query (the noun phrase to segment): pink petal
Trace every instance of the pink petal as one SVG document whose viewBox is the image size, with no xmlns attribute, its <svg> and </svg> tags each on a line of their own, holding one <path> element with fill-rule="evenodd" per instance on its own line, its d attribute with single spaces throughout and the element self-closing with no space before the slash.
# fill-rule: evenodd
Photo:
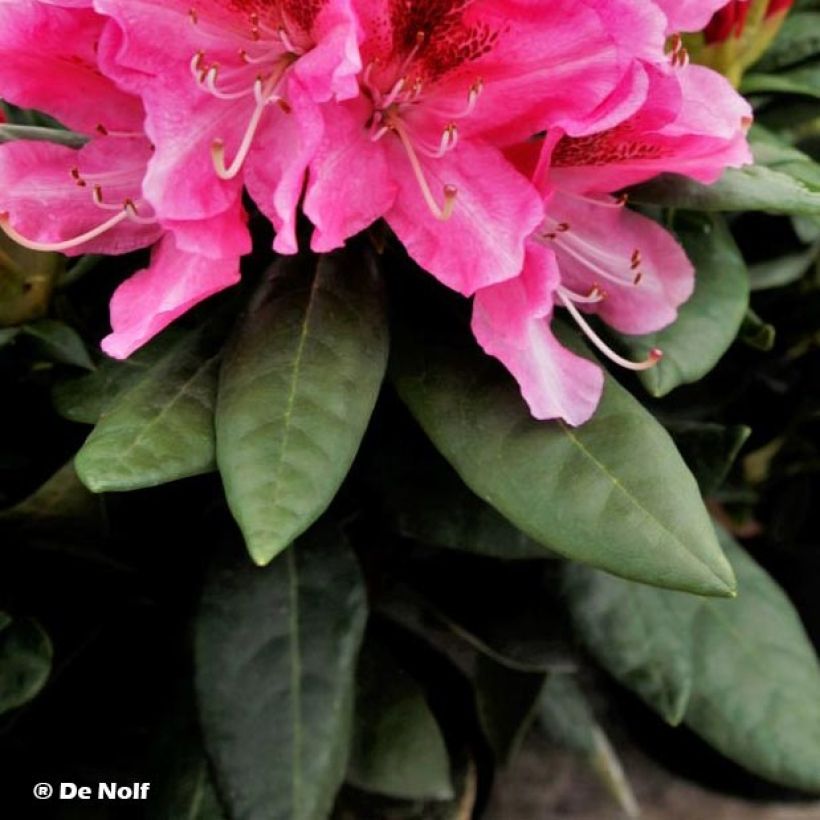
<svg viewBox="0 0 820 820">
<path fill-rule="evenodd" d="M 656 4 L 666 13 L 668 21 L 668 33 L 689 32 L 700 31 L 706 26 L 715 12 L 727 4 L 727 0 L 655 0 Z"/>
<path fill-rule="evenodd" d="M 245 172 L 247 190 L 259 208 L 271 220 L 277 233 L 273 248 L 279 253 L 290 254 L 297 252 L 296 226 L 298 205 L 303 193 L 307 169 L 319 146 L 322 137 L 323 121 L 319 109 L 304 92 L 298 89 L 298 82 L 294 77 L 289 84 L 293 91 L 288 97 L 293 100 L 291 111 L 286 114 L 280 112 L 269 118 L 267 126 L 260 132 L 248 160 Z"/>
<path fill-rule="evenodd" d="M 559 282 L 554 254 L 547 249 L 531 243 L 527 249 L 526 263 L 520 277 L 478 291 L 475 297 L 472 326 L 475 337 L 486 352 L 500 360 L 515 378 L 534 417 L 544 420 L 561 418 L 573 425 L 583 424 L 593 415 L 603 390 L 604 375 L 600 368 L 589 360 L 579 357 L 561 345 L 551 332 L 552 304 L 551 293 Z"/>
<path fill-rule="evenodd" d="M 325 118 L 324 137 L 311 165 L 309 181 L 303 209 L 316 228 L 311 247 L 315 252 L 327 252 L 342 246 L 347 239 L 365 229 L 388 211 L 395 201 L 398 186 L 392 178 L 382 142 L 374 142 L 363 125 L 368 115 L 364 100 L 356 100 L 341 104 L 330 104 L 324 108 Z"/>
<path fill-rule="evenodd" d="M 543 219 L 543 204 L 534 188 L 498 151 L 475 140 L 463 142 L 441 159 L 420 158 L 426 178 L 434 196 L 440 201 L 446 186 L 454 186 L 458 191 L 452 216 L 448 221 L 439 221 L 426 205 L 410 162 L 398 139 L 389 134 L 385 137 L 390 164 L 390 174 L 399 186 L 395 204 L 387 215 L 388 222 L 415 261 L 447 286 L 469 296 L 478 289 L 517 276 L 523 264 L 526 239 Z"/>
<path fill-rule="evenodd" d="M 553 245 L 560 265 L 562 284 L 579 294 L 586 295 L 597 285 L 606 293 L 606 299 L 593 306 L 586 306 L 614 328 L 628 334 L 643 334 L 656 331 L 672 323 L 677 316 L 678 308 L 693 294 L 695 271 L 681 246 L 665 229 L 653 221 L 625 207 L 617 207 L 613 199 L 601 197 L 600 204 L 557 191 L 548 206 L 548 226 L 563 223 L 569 225 L 568 231 L 559 234 Z M 639 285 L 634 283 L 640 273 Z"/>
<path fill-rule="evenodd" d="M 33 108 L 47 112 L 72 129 L 91 135 L 100 123 L 112 130 L 141 131 L 143 118 L 142 107 L 138 99 L 118 89 L 113 82 L 99 72 L 94 48 L 105 23 L 105 19 L 84 7 L 66 8 L 30 0 L 0 3 L 0 87 L 3 99 L 21 107 Z"/>
<path fill-rule="evenodd" d="M 117 173 L 113 181 L 102 188 L 107 202 L 118 204 L 127 199 L 139 199 L 139 188 L 149 149 L 143 140 L 103 138 L 93 141 L 78 151 L 62 146 L 41 142 L 15 142 L 0 146 L 0 213 L 7 213 L 12 227 L 26 238 L 38 242 L 53 243 L 66 241 L 96 228 L 115 215 L 117 211 L 103 210 L 94 203 L 91 186 L 79 187 L 71 175 L 72 168 L 78 168 L 83 175 Z M 126 220 L 100 237 L 67 251 L 68 256 L 89 253 L 122 254 L 153 244 L 163 233 L 160 225 L 145 225 Z"/>
<path fill-rule="evenodd" d="M 150 266 L 138 272 L 122 284 L 113 295 L 110 308 L 113 332 L 102 341 L 103 350 L 112 357 L 123 359 L 150 340 L 177 318 L 208 297 L 238 282 L 240 278 L 238 261 L 235 257 L 218 260 L 179 251 L 170 233 L 154 250 Z"/>
</svg>

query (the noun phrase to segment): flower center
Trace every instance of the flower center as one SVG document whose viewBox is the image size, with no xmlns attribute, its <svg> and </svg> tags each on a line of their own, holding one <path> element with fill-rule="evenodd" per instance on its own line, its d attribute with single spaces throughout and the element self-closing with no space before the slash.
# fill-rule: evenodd
<svg viewBox="0 0 820 820">
<path fill-rule="evenodd" d="M 206 51 L 200 51 L 193 55 L 190 63 L 192 75 L 200 88 L 218 100 L 230 102 L 246 99 L 253 104 L 250 116 L 235 156 L 229 165 L 226 161 L 224 139 L 218 138 L 213 141 L 211 152 L 216 173 L 223 180 L 231 180 L 239 174 L 248 156 L 268 106 L 275 104 L 288 113 L 291 107 L 281 92 L 284 81 L 291 66 L 313 46 L 299 21 L 295 22 L 286 9 L 277 7 L 263 17 L 258 10 L 251 10 L 244 19 L 244 23 L 234 32 L 238 46 L 235 58 L 229 62 L 218 62 L 210 60 Z M 201 18 L 195 8 L 189 12 L 190 22 L 207 35 L 225 38 L 225 30 Z M 238 4 L 234 4 L 231 8 L 236 12 Z M 254 8 L 259 4 L 249 4 Z"/>
<path fill-rule="evenodd" d="M 455 186 L 447 184 L 443 186 L 443 205 L 438 203 L 426 176 L 420 156 L 439 160 L 457 147 L 459 140 L 458 120 L 468 117 L 475 109 L 483 88 L 481 78 L 475 78 L 469 88 L 465 102 L 457 107 L 425 100 L 427 83 L 423 66 L 418 63 L 428 41 L 428 35 L 423 31 L 417 31 L 413 47 L 391 67 L 385 67 L 376 59 L 367 65 L 362 78 L 363 94 L 372 101 L 372 114 L 368 123 L 371 138 L 375 143 L 391 132 L 398 138 L 407 156 L 425 202 L 433 216 L 442 221 L 449 220 L 454 211 L 458 192 Z M 440 133 L 428 126 L 431 118 L 440 122 Z M 420 119 L 425 123 L 425 135 L 419 125 Z M 429 137 L 431 133 L 440 135 L 437 139 Z"/>
</svg>

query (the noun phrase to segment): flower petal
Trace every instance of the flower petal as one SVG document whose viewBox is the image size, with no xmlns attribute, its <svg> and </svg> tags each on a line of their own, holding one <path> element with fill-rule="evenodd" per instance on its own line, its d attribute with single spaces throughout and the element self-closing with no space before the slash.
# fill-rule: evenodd
<svg viewBox="0 0 820 820">
<path fill-rule="evenodd" d="M 592 362 L 576 355 L 562 346 L 550 329 L 552 314 L 552 292 L 558 283 L 558 274 L 554 255 L 547 249 L 532 243 L 528 245 L 526 263 L 520 277 L 480 290 L 475 296 L 472 326 L 475 337 L 486 352 L 500 360 L 515 378 L 534 417 L 544 420 L 560 418 L 572 425 L 579 425 L 589 420 L 597 407 L 603 388 L 604 377 L 601 369 Z"/>
<path fill-rule="evenodd" d="M 208 297 L 238 282 L 240 278 L 238 258 L 232 257 L 217 260 L 194 254 L 182 252 L 178 249 L 172 235 L 168 234 L 154 250 L 150 266 L 138 272 L 119 286 L 112 298 L 110 307 L 113 332 L 102 341 L 103 350 L 114 358 L 124 359 L 160 332 L 178 317 Z"/>
<path fill-rule="evenodd" d="M 550 223 L 563 223 L 570 227 L 554 241 L 563 285 L 583 295 L 598 286 L 607 296 L 598 304 L 581 306 L 597 314 L 612 327 L 629 334 L 643 334 L 656 331 L 672 323 L 677 316 L 678 309 L 693 293 L 695 272 L 683 249 L 670 233 L 653 221 L 625 207 L 618 207 L 613 199 L 603 198 L 598 203 L 557 191 L 548 205 Z"/>
<path fill-rule="evenodd" d="M 398 139 L 389 134 L 388 151 L 391 175 L 400 188 L 395 202 L 386 219 L 415 261 L 447 286 L 469 296 L 478 289 L 517 276 L 523 265 L 526 238 L 538 227 L 543 217 L 543 206 L 535 188 L 497 151 L 476 140 L 465 141 L 441 159 L 419 157 L 425 176 L 434 196 L 442 199 L 446 185 L 458 190 L 452 217 L 446 221 L 437 220 L 425 203 L 418 180 Z"/>
</svg>

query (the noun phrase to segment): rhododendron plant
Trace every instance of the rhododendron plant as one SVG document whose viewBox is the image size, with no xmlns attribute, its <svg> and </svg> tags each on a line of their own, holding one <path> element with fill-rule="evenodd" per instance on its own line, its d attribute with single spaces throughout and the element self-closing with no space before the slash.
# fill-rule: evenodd
<svg viewBox="0 0 820 820">
<path fill-rule="evenodd" d="M 0 0 L 0 745 L 2 817 L 33 818 L 38 799 L 57 820 L 74 819 L 93 782 L 139 801 L 136 815 L 161 818 L 336 820 L 356 818 L 531 820 L 517 792 L 516 747 L 540 733 L 526 760 L 530 774 L 550 744 L 539 781 L 569 820 L 582 790 L 585 816 L 664 816 L 651 800 L 678 767 L 686 776 L 686 808 L 693 820 L 720 814 L 722 785 L 742 815 L 741 792 L 799 800 L 820 791 L 820 661 L 815 653 L 818 509 L 820 163 L 815 82 L 820 61 L 816 0 L 66 0 Z M 619 805 L 599 805 L 570 770 L 590 765 Z M 669 774 L 652 770 L 652 788 L 630 789 L 647 761 L 660 758 Z M 625 708 L 624 687 L 650 708 Z M 574 789 L 565 805 L 554 776 Z"/>
</svg>

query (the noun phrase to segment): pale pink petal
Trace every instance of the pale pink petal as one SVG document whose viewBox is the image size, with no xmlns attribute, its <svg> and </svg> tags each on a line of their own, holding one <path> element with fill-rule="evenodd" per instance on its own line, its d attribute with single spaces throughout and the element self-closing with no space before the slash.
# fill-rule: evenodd
<svg viewBox="0 0 820 820">
<path fill-rule="evenodd" d="M 237 283 L 240 279 L 238 258 L 213 259 L 179 251 L 169 233 L 154 250 L 150 266 L 129 278 L 114 293 L 110 305 L 112 332 L 102 342 L 103 350 L 112 357 L 124 359 L 164 329 L 177 318 L 208 297 Z"/>
<path fill-rule="evenodd" d="M 530 243 L 522 276 L 478 291 L 475 297 L 472 326 L 475 337 L 486 353 L 499 359 L 515 378 L 534 417 L 544 420 L 563 419 L 573 425 L 580 425 L 589 420 L 597 407 L 603 388 L 604 376 L 600 368 L 589 360 L 579 357 L 561 345 L 551 331 L 552 305 L 551 294 L 559 282 L 554 255 L 545 248 Z"/>
<path fill-rule="evenodd" d="M 562 233 L 557 233 L 553 245 L 560 265 L 562 285 L 583 296 L 588 295 L 596 286 L 607 294 L 600 303 L 587 307 L 615 329 L 631 334 L 643 334 L 656 331 L 672 323 L 677 316 L 678 308 L 690 298 L 694 288 L 695 272 L 683 249 L 670 233 L 653 221 L 625 207 L 618 207 L 613 199 L 602 197 L 598 203 L 557 191 L 548 205 L 548 228 L 562 224 L 570 227 Z"/>
<path fill-rule="evenodd" d="M 706 26 L 715 12 L 727 4 L 728 0 L 653 0 L 664 11 L 668 20 L 668 33 L 689 32 L 700 31 Z"/>
</svg>

